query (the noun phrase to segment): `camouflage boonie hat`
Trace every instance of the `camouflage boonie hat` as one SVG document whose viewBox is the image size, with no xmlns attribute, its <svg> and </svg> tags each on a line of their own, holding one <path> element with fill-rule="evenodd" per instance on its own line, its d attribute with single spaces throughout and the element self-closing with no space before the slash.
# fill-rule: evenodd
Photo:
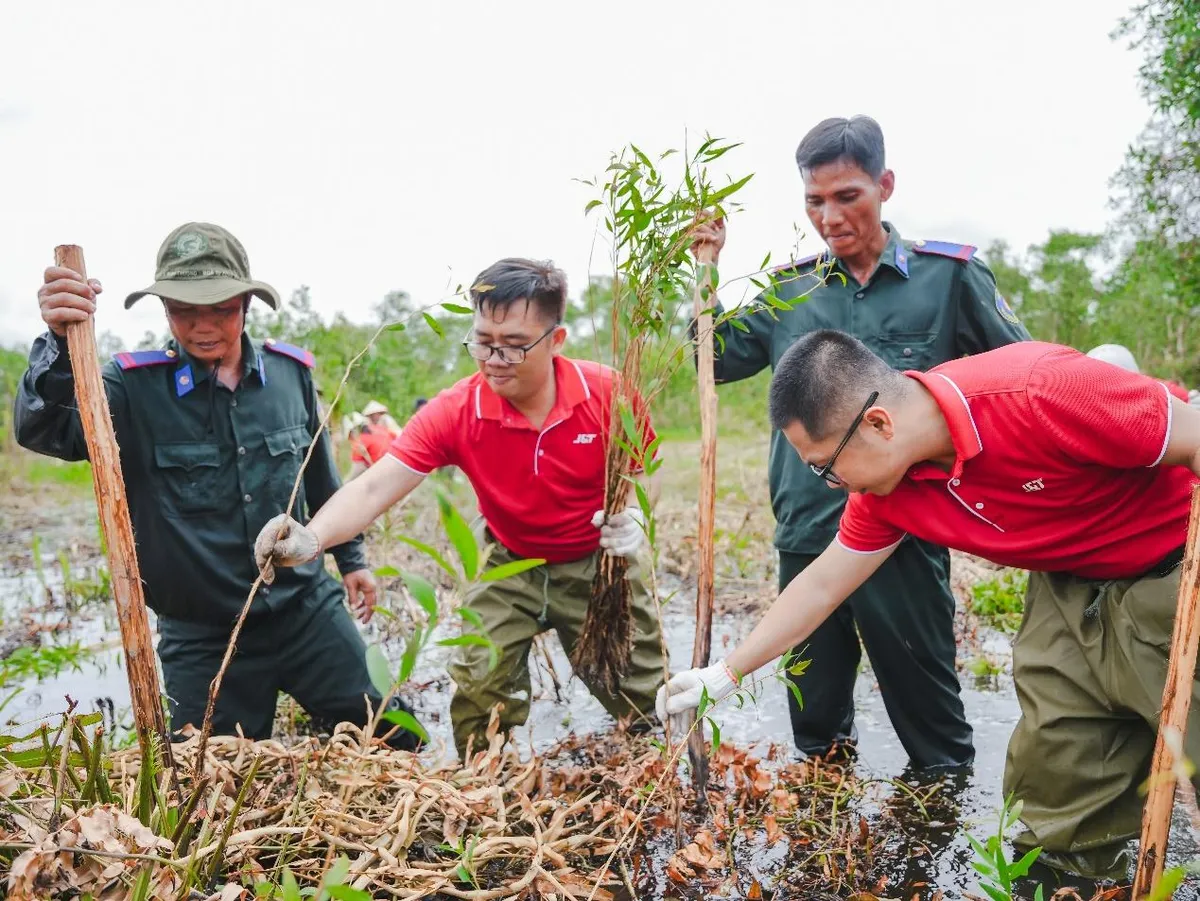
<svg viewBox="0 0 1200 901">
<path fill-rule="evenodd" d="M 194 222 L 179 226 L 165 239 L 158 252 L 155 283 L 144 289 L 130 294 L 124 302 L 127 309 L 147 294 L 189 304 L 214 305 L 244 294 L 256 295 L 274 309 L 278 309 L 280 301 L 275 289 L 263 282 L 252 280 L 249 275 L 248 257 L 241 243 L 228 231 L 214 224 Z"/>
</svg>

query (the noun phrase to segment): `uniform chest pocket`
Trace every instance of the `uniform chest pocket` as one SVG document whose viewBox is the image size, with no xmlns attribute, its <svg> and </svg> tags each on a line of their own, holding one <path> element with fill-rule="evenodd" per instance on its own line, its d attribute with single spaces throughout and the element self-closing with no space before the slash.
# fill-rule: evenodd
<svg viewBox="0 0 1200 901">
<path fill-rule="evenodd" d="M 894 368 L 900 370 L 925 370 L 944 361 L 934 359 L 938 332 L 920 331 L 922 332 L 890 332 L 876 337 L 871 343 L 874 349 L 884 361 Z"/>
<path fill-rule="evenodd" d="M 267 433 L 264 438 L 269 458 L 270 473 L 268 479 L 268 489 L 271 497 L 281 511 L 289 498 L 301 465 L 311 442 L 311 437 L 306 426 L 295 426 Z M 303 493 L 298 496 L 298 506 L 302 507 Z"/>
<path fill-rule="evenodd" d="M 165 493 L 175 511 L 182 516 L 210 513 L 219 509 L 224 498 L 220 489 L 221 457 L 219 446 L 215 443 L 156 444 L 154 451 L 156 465 L 165 489 Z"/>
</svg>

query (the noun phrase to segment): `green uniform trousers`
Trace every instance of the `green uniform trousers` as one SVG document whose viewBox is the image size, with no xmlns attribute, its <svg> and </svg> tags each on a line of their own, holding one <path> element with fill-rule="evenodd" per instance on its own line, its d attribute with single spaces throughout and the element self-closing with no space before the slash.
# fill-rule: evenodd
<svg viewBox="0 0 1200 901">
<path fill-rule="evenodd" d="M 874 574 L 795 650 L 801 659 L 812 660 L 810 669 L 800 677 L 791 676 L 805 701 L 802 709 L 789 691 L 787 699 L 796 748 L 808 755 L 823 755 L 833 742 L 856 741 L 854 691 L 861 657 L 860 638 L 873 667 L 888 716 L 914 768 L 950 768 L 968 765 L 974 760 L 973 732 L 965 717 L 955 665 L 954 600 L 949 588 L 949 554 L 944 548 L 911 538 L 904 541 Z M 817 557 L 779 551 L 780 591 Z"/>
<path fill-rule="evenodd" d="M 1137 789 L 1147 779 L 1157 732 L 1180 576 L 1177 565 L 1172 572 L 1128 580 L 1097 582 L 1067 575 L 1031 573 L 1024 619 L 1014 646 L 1014 677 L 1022 713 L 1009 744 L 1003 789 L 1025 803 L 1021 818 L 1027 828 L 1015 841 L 1022 847 L 1042 846 L 1048 852 L 1070 853 L 1084 864 L 1071 867 L 1091 877 L 1121 875 L 1104 872 L 1116 849 L 1139 832 L 1143 802 Z M 1188 759 L 1200 761 L 1200 695 L 1195 681 L 1185 749 Z"/>
<path fill-rule="evenodd" d="M 449 670 L 457 686 L 450 705 L 454 736 L 460 754 L 465 754 L 470 736 L 475 735 L 474 748 L 480 749 L 493 705 L 503 704 L 499 725 L 506 730 L 524 724 L 529 714 L 532 687 L 528 659 L 534 636 L 554 628 L 570 657 L 582 630 L 599 553 L 578 560 L 559 564 L 547 564 L 496 583 L 486 583 L 467 597 L 466 604 L 482 619 L 483 633 L 496 645 L 501 657 L 495 669 L 489 671 L 489 653 L 487 647 L 465 645 Z M 640 567 L 631 560 L 629 579 L 632 589 L 633 637 L 630 670 L 615 697 L 590 684 L 588 688 L 611 715 L 617 718 L 631 714 L 653 718 L 655 696 L 663 681 L 664 665 L 657 613 L 640 575 Z M 489 561 L 497 566 L 519 558 L 497 543 Z"/>
<path fill-rule="evenodd" d="M 247 738 L 263 739 L 271 737 L 279 691 L 287 692 L 310 714 L 318 728 L 328 729 L 343 721 L 363 726 L 366 721 L 366 695 L 376 708 L 382 698 L 372 685 L 365 666 L 365 645 L 344 604 L 342 589 L 331 579 L 326 588 L 302 597 L 271 613 L 247 620 L 221 687 L 213 718 L 213 734 L 236 734 L 238 727 Z M 189 723 L 201 728 L 210 684 L 218 671 L 228 642 L 229 629 L 159 617 L 159 648 L 173 729 Z M 395 747 L 411 749 L 418 743 L 415 735 L 400 729 L 388 742 Z M 412 710 L 394 696 L 392 708 Z"/>
</svg>

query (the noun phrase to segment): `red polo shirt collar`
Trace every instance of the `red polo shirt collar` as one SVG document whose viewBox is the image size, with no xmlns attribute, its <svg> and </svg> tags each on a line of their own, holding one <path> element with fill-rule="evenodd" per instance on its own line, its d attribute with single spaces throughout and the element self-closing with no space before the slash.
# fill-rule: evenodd
<svg viewBox="0 0 1200 901">
<path fill-rule="evenodd" d="M 947 473 L 932 463 L 921 463 L 911 469 L 908 475 L 915 479 L 949 479 L 960 478 L 965 464 L 983 451 L 983 445 L 978 428 L 962 391 L 948 376 L 935 372 L 906 371 L 905 375 L 921 383 L 933 396 L 947 423 L 955 450 L 956 458 L 951 471 Z"/>
<path fill-rule="evenodd" d="M 567 419 L 574 407 L 591 398 L 591 391 L 578 364 L 559 355 L 553 358 L 553 364 L 556 393 L 555 405 L 546 419 L 548 423 Z M 495 393 L 482 376 L 475 386 L 475 418 L 495 420 L 507 427 L 537 430 L 510 402 Z"/>
</svg>

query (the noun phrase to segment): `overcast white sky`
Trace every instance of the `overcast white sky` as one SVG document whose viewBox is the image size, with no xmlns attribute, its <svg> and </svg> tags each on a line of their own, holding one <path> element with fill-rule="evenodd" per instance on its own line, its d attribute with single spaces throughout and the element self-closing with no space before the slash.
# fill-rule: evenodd
<svg viewBox="0 0 1200 901">
<path fill-rule="evenodd" d="M 1012 0 L 1008 2 L 651 2 L 300 2 L 110 3 L 20 0 L 6 4 L 0 34 L 0 345 L 24 345 L 41 330 L 35 292 L 56 243 L 83 244 L 90 272 L 108 288 L 97 324 L 132 341 L 165 323 L 153 299 L 125 312 L 119 299 L 153 280 L 155 252 L 167 231 L 192 218 L 230 227 L 249 249 L 253 275 L 287 292 L 308 283 L 319 311 L 363 318 L 387 290 L 401 288 L 430 303 L 501 255 L 549 256 L 566 269 L 577 292 L 589 271 L 594 222 L 581 214 L 589 192 L 571 179 L 601 173 L 610 152 L 633 140 L 648 151 L 681 145 L 685 131 L 714 133 L 746 144 L 726 157 L 731 174 L 754 173 L 722 259 L 722 276 L 755 268 L 768 250 L 784 259 L 804 214 L 793 149 L 807 129 L 825 116 L 868 113 L 882 123 L 898 190 L 884 211 L 904 235 L 981 244 L 1001 237 L 1020 249 L 1056 228 L 1099 230 L 1108 220 L 1108 181 L 1149 114 L 1134 83 L 1139 56 L 1107 37 L 1132 0 Z"/>
</svg>

